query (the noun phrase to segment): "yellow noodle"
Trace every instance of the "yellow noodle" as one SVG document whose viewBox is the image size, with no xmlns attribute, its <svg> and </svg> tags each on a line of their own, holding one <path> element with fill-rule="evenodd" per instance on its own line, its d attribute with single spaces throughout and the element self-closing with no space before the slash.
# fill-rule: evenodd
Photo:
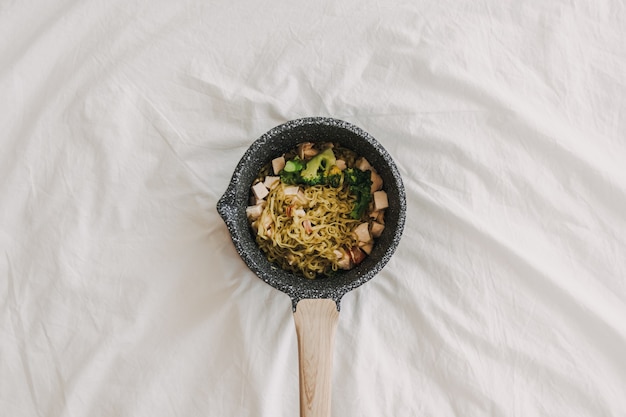
<svg viewBox="0 0 626 417">
<path fill-rule="evenodd" d="M 261 224 L 255 240 L 266 254 L 270 262 L 275 262 L 282 268 L 289 271 L 302 274 L 308 278 L 314 278 L 319 274 L 328 274 L 338 269 L 336 250 L 344 252 L 358 243 L 352 231 L 361 222 L 350 217 L 355 198 L 349 192 L 346 187 L 337 188 L 320 186 L 301 186 L 306 203 L 297 202 L 296 197 L 284 195 L 285 184 L 279 184 L 267 195 L 262 220 L 266 215 L 273 220 L 268 232 Z M 305 209 L 305 216 L 287 215 L 287 207 L 293 204 L 295 207 Z M 308 234 L 303 224 L 305 220 L 310 221 L 312 231 Z"/>
</svg>

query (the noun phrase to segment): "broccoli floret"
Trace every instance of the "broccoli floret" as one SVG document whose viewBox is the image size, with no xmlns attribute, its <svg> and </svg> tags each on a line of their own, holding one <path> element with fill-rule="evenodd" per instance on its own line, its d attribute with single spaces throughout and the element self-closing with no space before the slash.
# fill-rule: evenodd
<svg viewBox="0 0 626 417">
<path fill-rule="evenodd" d="M 300 183 L 312 186 L 315 185 L 323 185 L 324 183 L 324 179 L 321 174 L 311 179 L 306 179 L 302 177 L 300 177 Z"/>
<path fill-rule="evenodd" d="M 332 166 L 337 162 L 333 152 L 331 148 L 328 148 L 315 156 L 306 163 L 306 167 L 301 171 L 300 175 L 304 181 L 316 181 L 318 178 L 321 184 L 321 178 L 329 172 Z"/>
<path fill-rule="evenodd" d="M 303 161 L 298 156 L 286 162 L 285 166 L 279 174 L 282 182 L 286 184 L 327 185 L 337 188 L 341 186 L 343 179 L 342 171 L 335 165 L 336 160 L 331 149 L 328 148 L 307 162 Z"/>
<path fill-rule="evenodd" d="M 350 192 L 356 196 L 355 206 L 351 212 L 351 217 L 355 219 L 360 219 L 367 209 L 372 197 L 371 192 L 371 171 L 368 170 L 364 171 L 352 168 L 345 169 L 346 182 L 348 183 Z"/>
<path fill-rule="evenodd" d="M 329 175 L 324 178 L 324 182 L 325 184 L 335 188 L 339 188 L 341 186 L 342 180 L 342 175 L 340 174 L 335 174 L 333 175 Z"/>
<path fill-rule="evenodd" d="M 293 185 L 302 183 L 302 180 L 300 176 L 300 172 L 288 172 L 283 169 L 279 172 L 280 179 L 284 184 Z"/>
<path fill-rule="evenodd" d="M 284 171 L 291 173 L 296 172 L 301 172 L 305 165 L 305 162 L 298 157 L 296 156 L 293 160 L 288 160 L 285 164 Z"/>
<path fill-rule="evenodd" d="M 280 171 L 279 175 L 282 182 L 290 185 L 303 183 L 300 174 L 306 163 L 296 156 L 296 157 L 286 162 L 284 168 Z"/>
<path fill-rule="evenodd" d="M 323 178 L 323 183 L 332 187 L 338 188 L 342 185 L 343 181 L 343 175 L 341 170 L 335 165 L 333 165 L 326 175 Z"/>
<path fill-rule="evenodd" d="M 348 168 L 343 172 L 345 172 L 346 180 L 349 185 L 357 185 L 364 182 L 368 179 L 370 179 L 371 174 L 366 174 L 366 172 L 353 168 Z"/>
</svg>

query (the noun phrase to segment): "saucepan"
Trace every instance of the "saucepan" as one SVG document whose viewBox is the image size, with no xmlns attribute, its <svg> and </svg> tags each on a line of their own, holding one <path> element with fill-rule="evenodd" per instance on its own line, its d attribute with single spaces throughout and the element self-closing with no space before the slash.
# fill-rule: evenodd
<svg viewBox="0 0 626 417">
<path fill-rule="evenodd" d="M 360 128 L 346 121 L 325 117 L 309 117 L 289 121 L 273 128 L 255 140 L 245 153 L 236 167 L 226 191 L 217 204 L 217 210 L 227 226 L 236 250 L 247 265 L 258 277 L 276 289 L 286 293 L 291 298 L 298 345 L 300 398 L 300 413 L 302 417 L 330 417 L 333 348 L 342 297 L 348 292 L 364 284 L 376 275 L 388 262 L 399 244 L 405 221 L 406 211 L 405 191 L 398 169 L 389 153 L 375 138 Z M 246 215 L 246 208 L 249 204 L 251 186 L 264 164 L 296 147 L 301 142 L 337 142 L 366 158 L 382 178 L 389 206 L 385 211 L 385 227 L 369 255 L 358 266 L 326 278 L 310 279 L 284 270 L 269 261 L 257 245 Z"/>
</svg>

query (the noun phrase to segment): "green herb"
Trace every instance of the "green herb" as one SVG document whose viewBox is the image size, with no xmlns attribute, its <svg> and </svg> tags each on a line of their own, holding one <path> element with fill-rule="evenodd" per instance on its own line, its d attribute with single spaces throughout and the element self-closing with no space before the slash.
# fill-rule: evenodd
<svg viewBox="0 0 626 417">
<path fill-rule="evenodd" d="M 355 219 L 360 219 L 367 209 L 372 198 L 371 191 L 371 173 L 369 170 L 363 171 L 353 168 L 349 168 L 345 170 L 345 179 L 349 187 L 351 193 L 356 196 L 355 206 L 351 212 L 351 217 Z"/>
</svg>

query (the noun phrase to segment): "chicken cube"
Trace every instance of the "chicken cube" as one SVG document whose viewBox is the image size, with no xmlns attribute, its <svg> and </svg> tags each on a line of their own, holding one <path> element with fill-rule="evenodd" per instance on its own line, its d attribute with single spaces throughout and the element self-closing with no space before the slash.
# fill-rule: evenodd
<svg viewBox="0 0 626 417">
<path fill-rule="evenodd" d="M 359 225 L 355 228 L 354 232 L 358 240 L 362 242 L 368 242 L 371 240 L 371 236 L 369 230 L 369 226 L 367 222 L 364 222 Z"/>
<path fill-rule="evenodd" d="M 253 206 L 248 206 L 246 209 L 246 216 L 252 220 L 255 220 L 259 218 L 263 212 L 264 204 L 257 204 Z"/>
<path fill-rule="evenodd" d="M 294 196 L 298 194 L 299 188 L 298 186 L 288 186 L 284 188 L 283 192 L 285 196 Z"/>
<path fill-rule="evenodd" d="M 272 189 L 280 182 L 280 177 L 276 176 L 271 176 L 267 175 L 263 183 L 267 189 L 271 190 Z"/>
<path fill-rule="evenodd" d="M 368 161 L 363 157 L 360 157 L 355 163 L 355 167 L 362 171 L 366 171 L 369 170 L 373 172 L 375 171 L 374 169 Z"/>
<path fill-rule="evenodd" d="M 372 221 L 371 230 L 372 236 L 378 238 L 382 233 L 385 227 L 384 225 L 374 221 L 373 223 Z"/>
<path fill-rule="evenodd" d="M 383 183 L 382 177 L 380 175 L 373 171 L 371 171 L 371 178 L 372 184 L 371 189 L 371 193 L 373 193 L 382 189 Z"/>
<path fill-rule="evenodd" d="M 352 268 L 353 264 L 352 263 L 351 258 L 347 252 L 343 249 L 339 250 L 335 250 L 334 253 L 337 257 L 336 264 L 340 269 L 348 270 Z"/>
<path fill-rule="evenodd" d="M 361 245 L 359 245 L 363 252 L 364 252 L 369 255 L 370 255 L 372 250 L 373 250 L 373 242 L 368 242 L 370 243 L 365 243 Z"/>
<path fill-rule="evenodd" d="M 388 200 L 387 193 L 384 191 L 377 191 L 375 192 L 374 193 L 374 210 L 376 211 L 384 209 L 388 207 Z"/>
<path fill-rule="evenodd" d="M 352 263 L 350 257 L 346 256 L 347 257 L 343 257 L 336 262 L 336 264 L 339 268 L 344 270 L 348 270 L 352 268 Z"/>
<path fill-rule="evenodd" d="M 281 172 L 284 167 L 286 162 L 284 156 L 282 156 L 272 160 L 272 166 L 274 174 L 277 175 Z"/>
<path fill-rule="evenodd" d="M 295 198 L 297 202 L 301 204 L 302 205 L 304 205 L 308 203 L 308 201 L 305 195 L 302 191 L 303 190 L 298 190 L 298 191 Z"/>
<path fill-rule="evenodd" d="M 366 257 L 366 255 L 358 246 L 354 246 L 349 250 L 350 258 L 355 265 L 357 265 L 361 263 Z"/>
<path fill-rule="evenodd" d="M 263 183 L 259 182 L 253 186 L 252 189 L 254 194 L 258 200 L 261 200 L 265 198 L 269 193 L 268 189 L 267 189 Z"/>
<path fill-rule="evenodd" d="M 314 144 L 310 142 L 303 142 L 305 143 L 301 143 L 298 147 L 298 156 L 303 160 L 307 160 L 312 157 L 318 154 L 318 151 L 312 147 Z"/>
</svg>

